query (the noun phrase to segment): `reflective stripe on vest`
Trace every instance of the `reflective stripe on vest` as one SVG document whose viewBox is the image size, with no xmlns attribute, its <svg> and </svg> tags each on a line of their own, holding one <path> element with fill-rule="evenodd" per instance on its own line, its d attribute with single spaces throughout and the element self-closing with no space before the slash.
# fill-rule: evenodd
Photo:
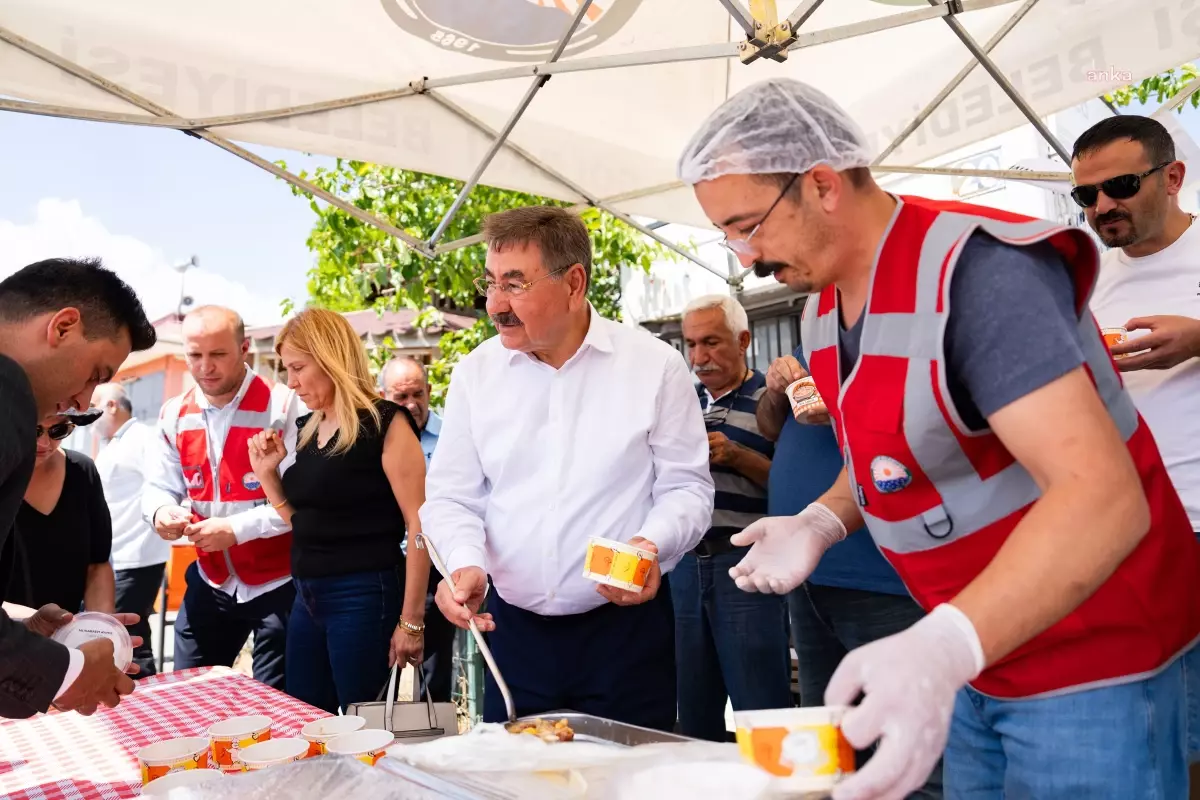
<svg viewBox="0 0 1200 800">
<path fill-rule="evenodd" d="M 859 359 L 843 383 L 840 377 L 838 342 L 841 318 L 836 289 L 829 287 L 807 303 L 802 320 L 802 342 L 811 372 L 831 414 L 857 498 L 871 534 L 923 608 L 951 600 L 985 568 L 1041 492 L 991 430 L 968 431 L 954 405 L 946 376 L 944 343 L 953 270 L 970 235 L 979 229 L 1013 246 L 1052 243 L 1073 272 L 1084 365 L 1137 466 L 1151 512 L 1151 529 L 1112 577 L 1071 614 L 985 671 L 973 685 L 981 691 L 1003 697 L 1029 697 L 1139 679 L 1161 668 L 1198 637 L 1200 625 L 1200 549 L 1147 428 L 1130 399 L 1087 306 L 1099 264 L 1094 246 L 1083 232 L 1037 220 L 991 219 L 992 210 L 959 205 L 949 210 L 934 203 L 916 200 L 899 208 L 882 244 L 864 311 Z M 1167 604 L 1151 600 L 1155 592 L 1174 599 Z"/>
</svg>

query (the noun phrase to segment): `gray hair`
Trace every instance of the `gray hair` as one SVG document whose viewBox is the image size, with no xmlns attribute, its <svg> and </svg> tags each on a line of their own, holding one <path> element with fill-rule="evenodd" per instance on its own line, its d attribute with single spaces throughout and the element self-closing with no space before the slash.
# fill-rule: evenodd
<svg viewBox="0 0 1200 800">
<path fill-rule="evenodd" d="M 405 355 L 395 357 L 386 362 L 379 372 L 379 390 L 383 392 L 386 388 L 386 384 L 389 371 L 394 367 L 400 365 L 414 365 L 419 368 L 423 379 L 428 383 L 428 375 L 425 365 L 420 361 L 414 357 Z"/>
<path fill-rule="evenodd" d="M 749 331 L 749 323 L 747 313 L 741 304 L 731 296 L 720 294 L 710 294 L 695 299 L 688 303 L 683 313 L 684 318 L 694 312 L 718 308 L 723 311 L 728 327 L 735 337 L 740 336 L 741 333 Z"/>
<path fill-rule="evenodd" d="M 99 388 L 104 389 L 109 399 L 116 403 L 119 408 L 128 413 L 133 414 L 133 407 L 126 388 L 121 383 L 111 382 L 106 384 L 102 384 Z"/>
</svg>

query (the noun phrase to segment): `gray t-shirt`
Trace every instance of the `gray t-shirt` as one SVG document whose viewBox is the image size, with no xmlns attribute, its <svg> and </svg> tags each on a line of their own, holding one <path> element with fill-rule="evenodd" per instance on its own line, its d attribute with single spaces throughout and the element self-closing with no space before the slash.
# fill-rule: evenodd
<svg viewBox="0 0 1200 800">
<path fill-rule="evenodd" d="M 986 418 L 1009 404 L 1050 383 L 1084 363 L 1076 313 L 1073 280 L 1062 257 L 1047 243 L 1026 247 L 1011 247 L 982 232 L 976 232 L 964 247 L 953 275 L 950 291 L 950 314 L 946 335 L 947 378 L 952 399 L 964 423 L 974 432 L 988 428 Z M 841 374 L 848 375 L 859 357 L 863 319 L 862 315 L 852 328 L 839 330 Z"/>
</svg>

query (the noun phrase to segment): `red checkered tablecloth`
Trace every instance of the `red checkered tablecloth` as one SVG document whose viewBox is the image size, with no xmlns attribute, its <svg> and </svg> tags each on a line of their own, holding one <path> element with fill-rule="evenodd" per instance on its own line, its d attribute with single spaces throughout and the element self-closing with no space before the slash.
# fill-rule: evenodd
<svg viewBox="0 0 1200 800">
<path fill-rule="evenodd" d="M 140 773 L 136 753 L 141 747 L 170 738 L 202 736 L 211 723 L 239 715 L 264 714 L 273 719 L 273 737 L 297 736 L 302 726 L 328 714 L 225 667 L 181 670 L 138 681 L 136 691 L 115 709 L 102 709 L 89 718 L 73 713 L 54 713 L 29 719 L 0 722 L 0 796 L 8 800 L 81 800 L 85 798 L 134 798 L 141 794 Z"/>
</svg>

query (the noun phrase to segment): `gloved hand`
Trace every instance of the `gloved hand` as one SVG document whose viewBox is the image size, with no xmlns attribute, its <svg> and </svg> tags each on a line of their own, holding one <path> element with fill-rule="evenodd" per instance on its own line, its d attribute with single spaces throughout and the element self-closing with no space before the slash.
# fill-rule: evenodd
<svg viewBox="0 0 1200 800">
<path fill-rule="evenodd" d="M 841 520 L 827 507 L 819 503 L 812 503 L 797 515 L 788 517 L 764 517 L 731 538 L 732 545 L 739 547 L 751 545 L 751 551 L 729 572 L 737 586 L 744 591 L 780 594 L 790 591 L 807 579 L 829 547 L 846 537 L 847 532 Z"/>
<path fill-rule="evenodd" d="M 862 750 L 881 738 L 879 747 L 863 769 L 837 785 L 832 794 L 834 800 L 901 800 L 924 784 L 945 748 L 957 692 L 981 672 L 985 664 L 981 643 L 971 621 L 956 607 L 944 603 L 905 631 L 860 647 L 846 655 L 826 688 L 826 705 L 850 705 L 862 692 L 865 696 L 861 704 L 847 711 L 842 721 L 842 732 L 851 745 Z"/>
</svg>

